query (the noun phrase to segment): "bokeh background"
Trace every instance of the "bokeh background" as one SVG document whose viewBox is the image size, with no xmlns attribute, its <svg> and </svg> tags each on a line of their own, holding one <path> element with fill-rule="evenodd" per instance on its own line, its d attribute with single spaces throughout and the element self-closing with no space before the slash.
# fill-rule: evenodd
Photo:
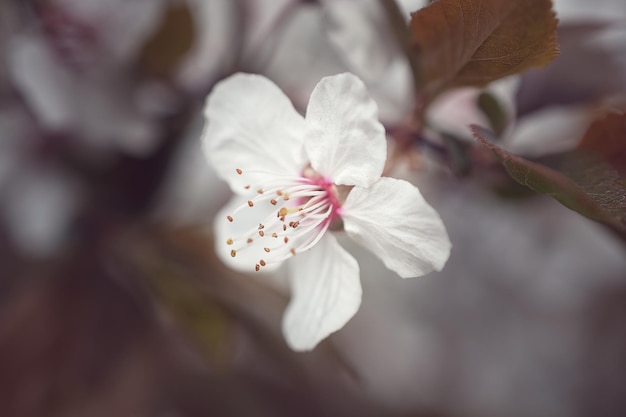
<svg viewBox="0 0 626 417">
<path fill-rule="evenodd" d="M 236 71 L 262 73 L 276 82 L 302 111 L 312 87 L 322 76 L 353 70 L 367 82 L 389 128 L 407 108 L 398 90 L 402 76 L 388 43 L 392 29 L 379 3 L 367 0 L 3 0 L 0 9 L 0 417 L 96 416 L 409 416 L 508 417 L 624 416 L 626 403 L 626 245 L 601 226 L 570 211 L 548 197 L 504 192 L 483 169 L 452 170 L 433 150 L 415 149 L 412 163 L 394 172 L 416 183 L 444 220 L 454 247 L 446 269 L 415 280 L 402 280 L 358 247 L 348 246 L 361 264 L 364 297 L 361 309 L 347 326 L 307 354 L 288 350 L 280 333 L 280 319 L 289 296 L 283 275 L 234 274 L 215 258 L 211 230 L 214 215 L 230 194 L 207 165 L 200 147 L 203 102 L 215 83 Z M 559 0 L 561 56 L 548 67 L 505 81 L 493 90 L 505 105 L 509 148 L 535 156 L 574 145 L 593 117 L 608 108 L 623 108 L 626 86 L 626 2 Z M 462 91 L 443 102 L 431 116 L 443 129 L 469 136 L 468 122 L 480 123 L 475 92 Z M 405 16 L 424 5 L 417 0 L 397 2 Z"/>
</svg>

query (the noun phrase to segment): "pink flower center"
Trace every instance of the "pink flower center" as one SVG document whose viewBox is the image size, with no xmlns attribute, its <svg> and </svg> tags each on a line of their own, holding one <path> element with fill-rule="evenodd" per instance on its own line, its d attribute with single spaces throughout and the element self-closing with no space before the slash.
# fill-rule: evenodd
<svg viewBox="0 0 626 417">
<path fill-rule="evenodd" d="M 262 187 L 245 186 L 246 189 L 256 190 L 256 195 L 229 214 L 226 220 L 233 225 L 233 230 L 237 229 L 239 219 L 250 224 L 250 215 L 259 217 L 253 223 L 254 227 L 248 228 L 242 233 L 233 233 L 232 237 L 227 238 L 226 244 L 231 246 L 231 257 L 243 251 L 254 251 L 261 255 L 254 265 L 256 271 L 269 264 L 281 262 L 314 246 L 331 226 L 341 221 L 341 201 L 337 187 L 329 180 L 307 167 L 299 177 L 275 177 L 265 182 Z M 244 171 L 237 169 L 238 175 L 245 175 Z"/>
</svg>

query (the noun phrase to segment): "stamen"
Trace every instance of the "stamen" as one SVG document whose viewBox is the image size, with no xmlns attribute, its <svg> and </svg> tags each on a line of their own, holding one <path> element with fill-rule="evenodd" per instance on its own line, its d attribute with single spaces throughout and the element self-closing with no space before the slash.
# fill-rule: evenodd
<svg viewBox="0 0 626 417">
<path fill-rule="evenodd" d="M 244 188 L 245 189 L 247 190 L 250 189 L 250 185 L 248 184 L 249 185 L 245 185 Z"/>
<path fill-rule="evenodd" d="M 257 206 L 263 207 L 268 202 L 274 206 L 281 204 L 277 211 L 270 210 L 259 218 L 260 223 L 250 225 L 248 230 L 226 239 L 226 245 L 232 245 L 231 256 L 235 257 L 240 250 L 258 250 L 261 246 L 267 255 L 255 264 L 256 272 L 267 265 L 280 262 L 309 249 L 321 239 L 330 226 L 332 214 L 336 213 L 338 200 L 333 187 L 320 179 L 301 176 L 273 176 L 271 180 L 244 186 L 245 188 L 255 190 L 249 200 L 245 200 L 226 217 L 232 223 L 238 211 Z M 266 246 L 256 245 L 253 238 L 258 235 L 262 238 L 267 235 L 277 240 L 266 240 Z M 237 173 L 242 176 L 245 171 L 238 168 Z M 254 172 L 246 170 L 246 176 Z"/>
</svg>

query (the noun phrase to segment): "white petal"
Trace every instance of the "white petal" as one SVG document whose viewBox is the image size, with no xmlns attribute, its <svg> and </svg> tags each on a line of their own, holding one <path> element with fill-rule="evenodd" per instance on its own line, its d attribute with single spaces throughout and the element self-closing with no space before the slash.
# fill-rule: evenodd
<svg viewBox="0 0 626 417">
<path fill-rule="evenodd" d="M 432 271 L 442 269 L 450 254 L 451 244 L 444 226 L 438 214 L 424 199 L 418 189 L 407 181 L 384 177 L 368 188 L 355 187 L 351 190 L 343 207 L 344 226 L 348 235 L 380 257 L 386 266 L 404 278 L 420 276 Z"/>
<path fill-rule="evenodd" d="M 578 106 L 558 107 L 554 106 L 532 114 L 519 120 L 510 135 L 505 138 L 504 145 L 512 152 L 535 157 L 569 150 L 573 149 L 581 138 L 581 132 L 585 131 L 595 116 L 587 106 Z"/>
<path fill-rule="evenodd" d="M 352 185 L 367 187 L 377 180 L 382 172 L 386 157 L 386 144 L 384 127 L 378 120 L 378 111 L 376 103 L 369 96 L 365 86 L 359 78 L 351 74 L 346 73 L 324 78 L 316 86 L 311 96 L 306 115 L 307 129 L 305 147 L 312 166 L 316 171 L 330 178 L 335 184 Z"/>
<path fill-rule="evenodd" d="M 260 183 L 270 175 L 299 175 L 305 164 L 305 157 L 303 147 L 304 120 L 295 110 L 289 100 L 279 88 L 267 78 L 257 75 L 238 73 L 217 84 L 207 100 L 205 110 L 206 124 L 202 136 L 205 154 L 219 176 L 228 182 L 234 192 L 242 194 L 244 185 Z M 248 171 L 259 171 L 268 173 L 268 175 L 256 174 Z M 244 175 L 237 175 L 236 169 L 243 169 Z"/>
<path fill-rule="evenodd" d="M 311 350 L 322 340 L 345 325 L 354 315 L 360 306 L 362 293 L 358 263 L 346 250 L 342 248 L 331 234 L 327 234 L 320 242 L 309 251 L 295 256 L 288 262 L 292 297 L 283 319 L 283 332 L 287 342 L 292 349 L 300 351 Z"/>
</svg>

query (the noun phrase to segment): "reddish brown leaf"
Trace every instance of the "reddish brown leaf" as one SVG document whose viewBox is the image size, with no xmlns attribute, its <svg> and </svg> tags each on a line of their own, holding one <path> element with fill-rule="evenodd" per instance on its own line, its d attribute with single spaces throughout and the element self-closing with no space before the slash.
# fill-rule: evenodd
<svg viewBox="0 0 626 417">
<path fill-rule="evenodd" d="M 189 7 L 183 3 L 171 5 L 166 12 L 160 25 L 152 36 L 144 46 L 139 59 L 140 65 L 144 71 L 151 75 L 163 77 L 168 77 L 176 70 L 181 60 L 193 45 L 195 34 L 194 21 Z"/>
<path fill-rule="evenodd" d="M 626 174 L 626 113 L 611 113 L 605 117 L 596 121 L 591 125 L 580 144 L 578 148 L 587 152 L 594 153 L 600 157 L 618 171 L 623 178 Z"/>
<path fill-rule="evenodd" d="M 492 133 L 474 125 L 473 131 L 479 142 L 492 151 L 513 179 L 537 192 L 550 195 L 567 207 L 585 216 L 608 225 L 626 237 L 626 188 L 617 171 L 595 155 L 580 149 L 533 161 L 512 154 L 492 143 Z"/>
<path fill-rule="evenodd" d="M 615 36 L 621 29 L 616 25 L 612 25 L 607 21 L 582 21 L 560 24 L 558 30 L 560 54 L 548 67 L 528 71 L 522 76 L 516 99 L 516 105 L 518 118 L 550 106 L 583 105 L 595 102 L 609 96 L 626 92 L 626 74 L 624 74 L 624 65 L 620 60 L 623 54 L 597 41 L 598 36 Z"/>
<path fill-rule="evenodd" d="M 557 21 L 550 0 L 439 0 L 413 14 L 410 24 L 414 42 L 423 70 L 422 72 L 432 89 L 438 90 L 448 85 L 483 85 L 496 79 L 521 72 L 529 68 L 544 66 L 558 55 L 558 46 L 556 40 Z"/>
</svg>

